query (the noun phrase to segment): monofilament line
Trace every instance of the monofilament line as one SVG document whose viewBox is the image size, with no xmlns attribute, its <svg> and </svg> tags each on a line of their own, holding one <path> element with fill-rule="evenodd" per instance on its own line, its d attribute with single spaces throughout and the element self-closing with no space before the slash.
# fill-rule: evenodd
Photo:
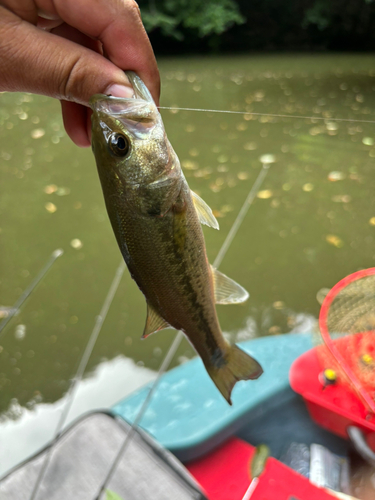
<svg viewBox="0 0 375 500">
<path fill-rule="evenodd" d="M 183 338 L 183 333 L 178 331 L 160 367 L 156 378 L 153 383 L 132 424 L 131 428 L 126 436 L 120 449 L 114 460 L 106 477 L 95 499 L 99 500 L 104 490 L 109 483 L 134 434 L 136 429 L 139 425 L 162 376 L 168 368 Z M 218 268 L 226 254 L 236 234 L 248 211 L 257 193 L 269 170 L 269 164 L 263 163 L 261 169 L 242 206 L 217 256 L 213 264 L 214 268 Z"/>
<path fill-rule="evenodd" d="M 291 115 L 289 114 L 275 114 L 246 111 L 247 110 L 241 111 L 222 110 L 212 109 L 191 108 L 169 107 L 160 107 L 157 109 L 176 111 L 184 111 L 207 112 L 215 113 L 249 115 L 270 117 L 281 118 L 306 119 L 313 120 L 344 122 L 364 123 L 371 124 L 375 124 L 375 120 L 364 120 L 352 118 L 331 118 L 316 116 Z"/>
<path fill-rule="evenodd" d="M 45 265 L 31 283 L 24 291 L 19 298 L 15 303 L 12 308 L 8 315 L 0 324 L 0 338 L 2 337 L 1 332 L 9 322 L 16 314 L 19 310 L 22 305 L 35 289 L 36 287 L 45 276 L 55 262 L 57 258 L 63 254 L 63 249 L 58 249 L 53 252 Z"/>
<path fill-rule="evenodd" d="M 121 260 L 114 277 L 100 312 L 96 319 L 94 327 L 79 364 L 78 368 L 69 388 L 66 398 L 66 402 L 60 415 L 52 442 L 46 454 L 31 495 L 30 500 L 35 500 L 40 485 L 43 479 L 50 461 L 53 448 L 59 437 L 69 414 L 75 395 L 78 384 L 82 378 L 103 324 L 106 318 L 109 309 L 112 303 L 120 282 L 126 266 L 124 260 Z"/>
</svg>

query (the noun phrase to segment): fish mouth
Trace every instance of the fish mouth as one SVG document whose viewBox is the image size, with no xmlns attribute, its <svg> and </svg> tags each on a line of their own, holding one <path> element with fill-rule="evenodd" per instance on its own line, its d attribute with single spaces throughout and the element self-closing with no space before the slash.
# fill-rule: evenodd
<svg viewBox="0 0 375 500">
<path fill-rule="evenodd" d="M 93 111 L 102 111 L 116 114 L 120 114 L 120 110 L 126 108 L 135 101 L 141 101 L 145 104 L 152 104 L 155 106 L 153 99 L 147 87 L 138 75 L 132 71 L 124 71 L 132 86 L 134 94 L 132 98 L 116 97 L 110 95 L 100 94 L 96 94 L 92 96 L 89 102 L 89 105 Z"/>
<path fill-rule="evenodd" d="M 135 98 L 121 98 L 103 94 L 95 94 L 90 98 L 89 103 L 90 108 L 94 111 L 98 112 L 102 111 L 102 112 L 119 114 L 120 112 L 130 104 L 134 102 Z"/>
</svg>

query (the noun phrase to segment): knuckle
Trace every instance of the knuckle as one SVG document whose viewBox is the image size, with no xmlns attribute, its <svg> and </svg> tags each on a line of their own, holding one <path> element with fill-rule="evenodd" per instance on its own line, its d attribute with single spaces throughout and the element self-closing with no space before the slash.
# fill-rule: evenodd
<svg viewBox="0 0 375 500">
<path fill-rule="evenodd" d="M 84 69 L 79 56 L 77 56 L 66 63 L 62 74 L 59 78 L 59 92 L 62 98 L 69 100 L 73 100 L 77 95 L 81 95 L 82 91 L 83 84 L 84 78 Z"/>
</svg>

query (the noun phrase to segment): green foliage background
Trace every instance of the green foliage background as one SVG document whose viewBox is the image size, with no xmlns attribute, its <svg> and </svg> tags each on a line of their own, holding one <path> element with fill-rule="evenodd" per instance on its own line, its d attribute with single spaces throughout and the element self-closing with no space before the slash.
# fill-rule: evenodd
<svg viewBox="0 0 375 500">
<path fill-rule="evenodd" d="M 226 51 L 298 49 L 307 50 L 373 50 L 375 46 L 375 2 L 371 0 L 291 0 L 282 2 L 273 0 L 140 0 L 139 5 L 141 9 L 143 21 L 156 51 L 160 53 L 201 52 L 222 52 Z"/>
</svg>

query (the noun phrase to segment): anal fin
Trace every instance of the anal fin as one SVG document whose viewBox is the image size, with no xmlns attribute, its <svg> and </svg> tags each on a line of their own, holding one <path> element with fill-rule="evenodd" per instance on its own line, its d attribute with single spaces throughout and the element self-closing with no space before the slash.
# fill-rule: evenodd
<svg viewBox="0 0 375 500">
<path fill-rule="evenodd" d="M 249 293 L 240 285 L 233 280 L 228 277 L 211 266 L 212 273 L 214 285 L 215 300 L 216 304 L 233 304 L 245 302 L 249 297 Z"/>
<path fill-rule="evenodd" d="M 151 334 L 171 326 L 163 319 L 155 308 L 147 302 L 147 316 L 146 323 L 142 337 L 142 339 L 146 338 Z"/>
<path fill-rule="evenodd" d="M 195 209 L 196 209 L 200 223 L 211 227 L 215 229 L 219 229 L 219 225 L 217 220 L 213 214 L 211 208 L 206 204 L 202 198 L 201 198 L 195 193 L 192 190 L 191 193 Z"/>
</svg>

